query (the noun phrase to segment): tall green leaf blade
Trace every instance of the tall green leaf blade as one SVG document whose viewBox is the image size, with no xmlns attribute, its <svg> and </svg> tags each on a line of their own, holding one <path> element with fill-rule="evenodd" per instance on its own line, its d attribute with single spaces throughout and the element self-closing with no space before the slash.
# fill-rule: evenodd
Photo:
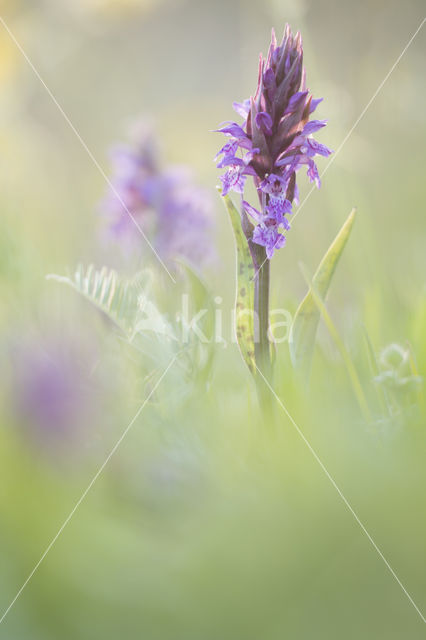
<svg viewBox="0 0 426 640">
<path fill-rule="evenodd" d="M 253 316 L 254 304 L 254 267 L 247 240 L 242 230 L 240 214 L 229 196 L 224 196 L 223 199 L 230 218 L 235 238 L 237 257 L 236 293 L 235 312 L 235 324 L 237 341 L 242 355 L 251 373 L 255 375 L 256 369 L 254 355 L 254 320 Z"/>
<path fill-rule="evenodd" d="M 294 367 L 302 372 L 306 378 L 309 374 L 319 320 L 321 315 L 310 288 L 307 294 L 299 306 L 294 317 L 290 333 L 290 343 L 289 341 L 291 359 Z M 355 209 L 353 209 L 320 263 L 312 279 L 313 285 L 317 294 L 323 299 L 325 298 L 338 262 L 351 232 L 355 218 Z"/>
</svg>

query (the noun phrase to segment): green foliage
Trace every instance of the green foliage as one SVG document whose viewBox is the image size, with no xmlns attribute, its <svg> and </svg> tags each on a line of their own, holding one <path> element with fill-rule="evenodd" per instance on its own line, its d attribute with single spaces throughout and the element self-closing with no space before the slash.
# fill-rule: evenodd
<svg viewBox="0 0 426 640">
<path fill-rule="evenodd" d="M 310 279 L 303 264 L 301 269 L 307 283 L 310 288 L 310 293 L 315 304 L 335 344 L 339 351 L 346 368 L 355 395 L 366 422 L 369 423 L 372 421 L 372 417 L 367 400 L 356 369 L 340 335 L 329 314 L 322 298 L 318 292 L 316 285 Z"/>
<path fill-rule="evenodd" d="M 204 321 L 199 323 L 207 341 L 200 340 L 196 332 L 189 327 L 185 318 L 181 317 L 169 319 L 167 313 L 162 313 L 154 299 L 154 276 L 149 270 L 141 271 L 129 280 L 120 277 L 115 270 L 104 267 L 98 270 L 92 265 L 86 268 L 79 264 L 73 277 L 50 274 L 47 279 L 67 285 L 86 299 L 118 330 L 122 338 L 136 350 L 142 359 L 147 359 L 158 369 L 164 369 L 175 356 L 180 355 L 180 366 L 186 377 L 205 384 L 210 373 L 214 354 L 213 335 L 214 331 L 213 322 L 214 315 L 210 292 L 202 279 L 189 264 L 179 261 L 190 288 L 188 298 L 191 302 L 191 313 L 207 308 Z"/>
<path fill-rule="evenodd" d="M 375 381 L 387 399 L 390 412 L 393 416 L 400 415 L 406 406 L 415 406 L 416 402 L 420 407 L 422 402 L 421 393 L 422 378 L 418 373 L 416 364 L 411 350 L 408 345 L 405 347 L 397 343 L 393 343 L 386 346 L 379 354 L 378 367 L 378 373 L 375 378 Z"/>
<path fill-rule="evenodd" d="M 2 174 L 0 238 L 0 352 L 3 360 L 0 465 L 2 470 L 0 575 L 1 617 L 168 365 L 172 353 L 180 354 L 0 626 L 6 640 L 108 640 L 142 638 L 154 640 L 424 639 L 424 623 L 277 402 L 274 422 L 265 426 L 260 419 L 256 395 L 236 345 L 213 345 L 216 356 L 208 393 L 187 378 L 210 348 L 195 339 L 183 346 L 175 316 L 182 289 L 189 291 L 190 316 L 203 306 L 201 286 L 197 301 L 187 274 L 172 285 L 169 276 L 155 277 L 144 293 L 179 339 L 154 334 L 141 324 L 135 334 L 130 310 L 120 314 L 126 332 L 102 320 L 101 310 L 62 285 L 43 281 L 47 272 L 72 275 L 80 255 L 91 255 L 102 220 L 93 211 L 107 188 L 50 100 L 4 29 L 2 47 Z M 329 244 L 324 230 L 356 201 L 362 210 L 354 230 L 362 242 L 351 245 L 331 290 L 337 318 L 346 317 L 344 340 L 376 420 L 372 426 L 361 419 L 344 362 L 334 348 L 316 349 L 309 390 L 291 366 L 286 344 L 277 345 L 273 387 L 411 597 L 425 615 L 426 511 L 422 508 L 426 478 L 426 402 L 420 398 L 426 379 L 426 308 L 424 230 L 426 183 L 424 179 L 426 120 L 421 105 L 426 97 L 426 84 L 419 82 L 419 61 L 425 24 L 345 145 L 344 151 L 325 174 L 324 187 L 302 208 L 307 234 L 292 231 L 286 248 L 274 255 L 272 289 L 293 313 L 303 297 L 292 277 L 294 256 L 310 265 L 310 279 Z M 72 108 L 71 119 L 106 168 L 106 150 L 122 128 L 116 117 L 141 102 L 153 104 L 169 151 L 177 162 L 189 157 L 206 184 L 214 184 L 218 173 L 211 160 L 220 142 L 208 132 L 228 110 L 230 82 L 208 82 L 223 75 L 224 55 L 199 56 L 203 33 L 219 48 L 225 27 L 214 2 L 122 2 L 110 0 L 43 3 L 43 11 L 29 11 L 30 3 L 6 0 L 1 13 L 11 30 L 48 73 L 48 86 Z M 304 33 L 309 77 L 327 97 L 317 113 L 333 126 L 321 141 L 336 149 L 398 52 L 423 19 L 424 3 L 414 0 L 407 10 L 396 2 L 383 24 L 382 3 L 321 3 L 321 19 L 313 19 L 314 3 L 274 2 L 230 4 L 228 28 L 238 35 L 238 49 L 254 59 L 266 25 L 293 17 Z M 84 393 L 93 416 L 88 425 L 76 418 L 70 434 L 37 431 L 32 420 L 15 415 L 14 402 L 25 405 L 25 387 L 11 384 L 16 342 L 36 347 L 44 354 L 50 337 L 65 338 L 62 352 L 78 347 L 97 367 Z M 228 217 L 218 198 L 215 213 L 220 264 L 204 273 L 212 293 L 222 295 L 226 328 L 234 297 L 235 260 Z M 141 260 L 155 272 L 163 269 L 141 239 Z M 91 74 L 95 69 L 120 72 L 120 91 L 109 90 L 110 73 Z M 397 344 L 414 356 L 402 357 L 401 367 L 386 345 Z M 371 339 L 370 367 L 361 329 L 364 323 Z M 342 309 L 344 291 L 350 291 L 351 313 Z M 85 88 L 81 110 L 69 101 Z M 345 37 L 350 22 L 358 24 L 357 37 Z M 161 72 L 151 74 L 145 62 L 156 60 Z M 118 265 L 120 248 L 116 244 L 110 255 Z M 64 64 L 48 64 L 54 51 Z M 208 317 L 198 323 L 207 336 Z M 380 408 L 380 393 L 391 410 Z M 182 83 L 170 76 L 181 69 Z M 377 46 L 364 47 L 373 35 Z M 310 189 L 303 174 L 301 188 Z M 320 173 L 328 161 L 319 159 Z"/>
<path fill-rule="evenodd" d="M 238 344 L 242 355 L 251 373 L 255 375 L 256 369 L 254 351 L 254 320 L 253 316 L 254 302 L 254 266 L 247 240 L 243 232 L 241 222 L 241 216 L 229 196 L 224 196 L 223 199 L 230 218 L 234 234 L 236 246 L 237 258 L 236 292 L 235 313 L 235 325 Z"/>
<path fill-rule="evenodd" d="M 294 317 L 290 333 L 290 353 L 293 366 L 301 372 L 306 379 L 309 375 L 316 335 L 321 312 L 317 304 L 311 287 L 299 306 Z M 312 284 L 319 297 L 324 301 L 334 273 L 338 262 L 351 232 L 355 217 L 355 210 L 352 210 L 349 216 L 321 261 L 312 279 Z"/>
<path fill-rule="evenodd" d="M 141 271 L 129 280 L 120 277 L 114 270 L 104 267 L 99 270 L 92 265 L 86 268 L 79 264 L 73 277 L 60 276 L 51 274 L 47 278 L 71 287 L 97 309 L 118 332 L 122 340 L 128 343 L 137 353 L 143 368 L 154 372 L 165 368 L 181 349 L 176 330 L 168 320 L 167 315 L 162 313 L 152 299 L 151 292 L 153 277 L 150 271 Z"/>
<path fill-rule="evenodd" d="M 100 311 L 124 334 L 130 339 L 142 324 L 146 318 L 148 312 L 153 312 L 154 310 L 146 298 L 146 293 L 150 284 L 150 272 L 139 272 L 130 280 L 122 280 L 115 271 L 106 267 L 98 270 L 91 264 L 86 268 L 79 264 L 72 277 L 49 274 L 46 279 L 66 284 L 80 294 Z"/>
<path fill-rule="evenodd" d="M 214 357 L 215 342 L 214 315 L 214 306 L 212 300 L 212 295 L 207 285 L 201 275 L 188 262 L 181 258 L 175 261 L 181 266 L 190 288 L 190 293 L 189 297 L 193 310 L 195 314 L 202 312 L 203 316 L 200 320 L 199 327 L 207 341 L 201 341 L 194 331 L 188 326 L 182 328 L 181 335 L 184 330 L 188 340 L 189 361 L 193 374 L 197 377 L 199 381 L 206 382 L 210 373 Z M 185 319 L 181 317 L 180 321 L 185 323 Z"/>
</svg>

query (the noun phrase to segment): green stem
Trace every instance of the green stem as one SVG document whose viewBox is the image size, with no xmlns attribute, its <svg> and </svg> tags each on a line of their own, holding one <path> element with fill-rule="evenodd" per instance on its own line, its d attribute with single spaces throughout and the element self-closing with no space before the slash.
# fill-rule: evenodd
<svg viewBox="0 0 426 640">
<path fill-rule="evenodd" d="M 269 379 L 271 371 L 270 348 L 268 333 L 269 325 L 269 298 L 270 276 L 270 261 L 266 259 L 266 254 L 264 255 L 259 255 L 260 260 L 259 264 L 262 265 L 258 271 L 255 280 L 254 302 L 255 320 L 258 328 L 255 345 L 255 358 L 257 367 L 261 370 L 264 376 Z M 257 254 L 264 254 L 265 252 L 262 246 L 262 250 Z"/>
<path fill-rule="evenodd" d="M 269 328 L 269 300 L 270 278 L 270 262 L 266 257 L 266 253 L 264 247 L 257 246 L 256 249 L 256 258 L 259 268 L 255 277 L 254 298 L 255 326 L 255 358 L 256 366 L 261 372 L 268 382 L 272 383 L 272 370 L 270 345 L 268 332 Z M 256 381 L 260 405 L 266 418 L 270 416 L 272 404 L 271 399 L 271 393 L 261 376 L 257 374 Z"/>
</svg>

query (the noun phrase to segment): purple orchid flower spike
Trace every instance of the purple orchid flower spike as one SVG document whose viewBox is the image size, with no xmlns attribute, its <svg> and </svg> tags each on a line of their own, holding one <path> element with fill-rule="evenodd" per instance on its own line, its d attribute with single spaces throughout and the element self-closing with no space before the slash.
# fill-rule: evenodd
<svg viewBox="0 0 426 640">
<path fill-rule="evenodd" d="M 232 190 L 243 195 L 248 176 L 252 176 L 259 198 L 260 211 L 243 207 L 255 224 L 245 226 L 249 231 L 248 238 L 256 268 L 260 267 L 264 259 L 272 259 L 274 251 L 285 245 L 284 232 L 291 228 L 287 216 L 292 213 L 292 203 L 297 200 L 296 172 L 306 166 L 308 179 L 319 187 L 320 179 L 314 159 L 316 155 L 329 156 L 332 151 L 312 138 L 312 134 L 325 126 L 326 121 L 308 120 L 322 99 L 314 99 L 306 88 L 301 34 L 293 35 L 288 24 L 281 42 L 278 46 L 274 31 L 266 60 L 260 55 L 258 82 L 254 97 L 241 103 L 234 103 L 234 109 L 244 120 L 242 125 L 232 122 L 225 123 L 218 131 L 226 135 L 229 140 L 217 155 L 219 168 L 226 168 L 226 173 L 221 177 L 224 196 Z M 261 252 L 253 244 L 264 248 L 265 258 Z"/>
<path fill-rule="evenodd" d="M 328 157 L 332 151 L 311 136 L 325 126 L 326 121 L 309 119 L 322 99 L 314 99 L 306 87 L 302 45 L 300 33 L 293 34 L 287 24 L 281 43 L 277 43 L 274 30 L 266 59 L 260 54 L 257 88 L 253 96 L 241 103 L 234 103 L 234 109 L 243 119 L 243 123 L 226 122 L 217 130 L 227 136 L 227 142 L 217 154 L 218 168 L 225 169 L 225 173 L 221 178 L 223 184 L 222 195 L 226 196 L 231 190 L 241 195 L 241 226 L 247 240 L 254 269 L 254 313 L 257 318 L 257 336 L 253 335 L 255 364 L 267 377 L 271 372 L 271 363 L 269 337 L 269 282 L 270 261 L 276 251 L 286 244 L 286 233 L 290 228 L 289 218 L 293 210 L 293 203 L 298 203 L 297 172 L 305 166 L 310 181 L 320 187 L 320 178 L 314 159 L 317 155 Z M 252 177 L 257 192 L 259 203 L 256 207 L 246 201 L 244 190 Z M 247 346 L 246 353 L 250 368 L 252 350 Z"/>
<path fill-rule="evenodd" d="M 110 189 L 101 206 L 102 215 L 108 219 L 108 236 L 119 242 L 127 256 L 139 256 L 144 250 L 137 224 L 150 239 L 156 251 L 171 268 L 174 258 L 183 258 L 199 267 L 214 261 L 215 253 L 211 239 L 213 230 L 212 201 L 209 192 L 194 183 L 192 173 L 187 167 L 173 166 L 164 166 L 158 148 L 158 140 L 151 126 L 141 121 L 131 135 L 131 143 L 114 149 L 112 156 L 113 173 L 111 179 L 114 190 Z M 221 149 L 223 167 L 227 168 L 227 177 L 223 178 L 224 189 L 243 190 L 243 179 L 239 172 L 234 172 L 230 158 L 238 148 L 232 141 Z M 238 125 L 224 130 L 234 137 L 240 134 Z"/>
</svg>

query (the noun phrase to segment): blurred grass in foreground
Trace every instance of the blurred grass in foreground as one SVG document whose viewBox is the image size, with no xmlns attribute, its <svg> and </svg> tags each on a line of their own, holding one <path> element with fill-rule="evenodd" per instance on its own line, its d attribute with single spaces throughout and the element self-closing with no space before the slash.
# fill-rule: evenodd
<svg viewBox="0 0 426 640">
<path fill-rule="evenodd" d="M 207 390 L 192 379 L 187 390 L 178 369 L 172 369 L 0 627 L 0 637 L 16 640 L 123 638 L 175 639 L 376 638 L 423 638 L 422 621 L 277 403 L 274 422 L 265 427 L 258 412 L 255 390 L 235 345 L 216 347 L 213 378 Z M 356 367 L 375 417 L 383 416 L 365 335 L 365 326 L 377 357 L 392 343 L 413 355 L 422 386 L 398 386 L 386 375 L 382 381 L 394 410 L 393 418 L 364 424 L 343 364 L 325 327 L 321 322 L 309 389 L 294 377 L 286 344 L 279 345 L 274 388 L 420 609 L 425 611 L 425 450 L 426 304 L 423 208 L 425 200 L 424 163 L 424 88 L 420 84 L 425 35 L 421 33 L 325 178 L 321 194 L 314 194 L 293 227 L 285 253 L 273 267 L 273 305 L 295 310 L 307 287 L 296 265 L 301 259 L 312 272 L 352 206 L 358 207 L 358 220 L 333 284 L 327 306 Z M 149 392 L 144 380 L 147 364 L 113 335 L 103 321 L 70 291 L 44 280 L 45 275 L 97 258 L 95 209 L 105 186 L 44 91 L 2 33 L 0 160 L 2 177 L 0 237 L 1 351 L 5 372 L 1 395 L 5 410 L 0 431 L 1 611 L 5 610 Z M 328 1 L 324 3 L 224 3 L 166 2 L 135 5 L 130 13 L 99 12 L 93 1 L 82 12 L 58 3 L 7 3 L 11 27 L 103 166 L 107 165 L 107 147 L 122 136 L 122 121 L 138 113 L 155 112 L 172 161 L 194 164 L 201 180 L 212 189 L 218 178 L 211 161 L 219 142 L 208 131 L 229 116 L 231 99 L 251 93 L 251 69 L 272 25 L 288 19 L 304 30 L 307 57 L 312 63 L 312 86 L 330 108 L 330 146 L 336 148 L 421 20 L 421 2 L 361 5 Z M 76 421 L 73 437 L 46 447 L 30 418 L 17 414 L 12 401 L 14 345 L 34 345 L 49 355 L 52 336 L 80 344 L 78 365 L 90 381 L 84 388 L 92 414 Z M 205 275 L 212 293 L 223 298 L 222 308 L 229 313 L 234 297 L 234 255 L 228 220 L 217 201 L 217 243 L 223 262 Z M 174 314 L 178 297 L 162 282 L 158 287 L 163 312 Z"/>
</svg>

